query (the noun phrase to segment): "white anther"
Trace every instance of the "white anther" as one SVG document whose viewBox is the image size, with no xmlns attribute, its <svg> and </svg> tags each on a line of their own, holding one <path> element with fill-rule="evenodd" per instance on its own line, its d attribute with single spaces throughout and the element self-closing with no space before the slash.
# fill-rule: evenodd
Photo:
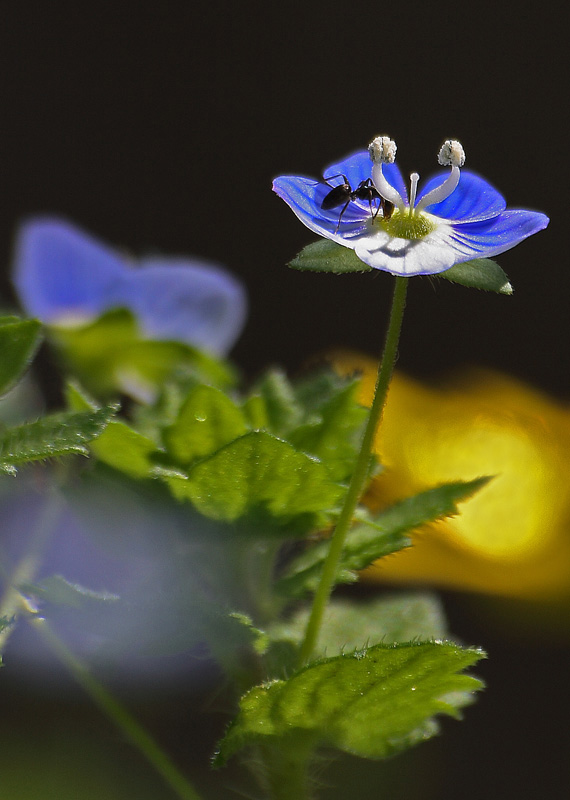
<svg viewBox="0 0 570 800">
<path fill-rule="evenodd" d="M 397 149 L 396 143 L 387 136 L 377 136 L 370 144 L 368 149 L 371 160 L 375 163 L 394 163 Z"/>
<path fill-rule="evenodd" d="M 368 149 L 370 157 L 373 163 L 371 177 L 376 189 L 382 197 L 390 202 L 403 212 L 405 204 L 401 196 L 397 190 L 389 184 L 382 172 L 382 165 L 385 163 L 394 163 L 397 149 L 396 143 L 387 136 L 378 136 L 370 144 Z"/>
<path fill-rule="evenodd" d="M 459 141 L 450 139 L 444 142 L 438 154 L 438 161 L 441 166 L 451 166 L 462 167 L 465 162 L 465 153 L 463 148 Z"/>
<path fill-rule="evenodd" d="M 460 143 L 456 140 L 446 140 L 441 148 L 438 157 L 438 162 L 443 166 L 451 166 L 450 176 L 437 187 L 431 191 L 420 200 L 416 208 L 416 214 L 428 206 L 441 202 L 449 196 L 456 188 L 459 182 L 460 176 L 460 168 L 465 162 L 465 153 Z"/>
</svg>

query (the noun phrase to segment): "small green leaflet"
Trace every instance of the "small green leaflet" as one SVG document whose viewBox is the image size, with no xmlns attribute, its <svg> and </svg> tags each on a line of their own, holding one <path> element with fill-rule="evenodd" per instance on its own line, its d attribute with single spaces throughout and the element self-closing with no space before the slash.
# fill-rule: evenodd
<svg viewBox="0 0 570 800">
<path fill-rule="evenodd" d="M 239 713 L 221 743 L 213 765 L 220 766 L 239 749 L 268 739 L 287 745 L 291 738 L 312 736 L 314 742 L 367 758 L 378 759 L 393 755 L 434 735 L 439 728 L 435 716 L 442 713 L 459 719 L 461 708 L 472 702 L 472 693 L 482 688 L 482 681 L 461 672 L 486 656 L 480 649 L 464 649 L 450 642 L 417 642 L 402 644 L 376 646 L 312 663 L 286 681 L 278 680 L 253 688 L 241 700 Z"/>
<path fill-rule="evenodd" d="M 467 287 L 508 295 L 513 294 L 513 288 L 509 281 L 507 276 L 500 266 L 494 261 L 488 258 L 481 258 L 456 264 L 448 270 L 438 273 L 435 277 L 440 277 Z"/>
<path fill-rule="evenodd" d="M 31 319 L 23 320 L 14 316 L 2 316 L 0 320 L 0 395 L 4 394 L 16 384 L 18 380 L 33 358 L 41 340 L 41 325 L 39 321 Z"/>
<path fill-rule="evenodd" d="M 118 406 L 110 405 L 95 411 L 72 413 L 60 413 L 47 416 L 36 421 L 11 428 L 0 434 L 0 473 L 15 474 L 17 466 L 29 462 L 70 454 L 88 455 L 87 443 L 101 434 L 116 411 Z"/>
</svg>

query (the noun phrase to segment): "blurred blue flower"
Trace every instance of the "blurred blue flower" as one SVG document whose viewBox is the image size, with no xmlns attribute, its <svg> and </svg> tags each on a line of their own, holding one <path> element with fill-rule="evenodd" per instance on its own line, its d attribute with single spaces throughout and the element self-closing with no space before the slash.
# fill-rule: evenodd
<svg viewBox="0 0 570 800">
<path fill-rule="evenodd" d="M 180 258 L 143 258 L 138 264 L 103 244 L 69 223 L 55 218 L 43 217 L 29 220 L 21 226 L 16 240 L 13 280 L 22 305 L 27 313 L 49 325 L 87 325 L 105 312 L 115 308 L 126 308 L 136 317 L 144 336 L 151 339 L 179 341 L 217 355 L 225 355 L 233 345 L 241 332 L 246 318 L 247 302 L 243 286 L 223 268 L 205 262 Z"/>
<path fill-rule="evenodd" d="M 549 219 L 542 213 L 516 209 L 507 210 L 504 198 L 485 180 L 471 172 L 461 171 L 465 158 L 462 146 L 455 139 L 445 142 L 439 153 L 439 164 L 451 167 L 450 173 L 439 174 L 429 179 L 421 191 L 417 193 L 418 173 L 410 175 L 410 197 L 395 161 L 396 144 L 387 137 L 377 137 L 366 151 L 360 151 L 328 167 L 321 182 L 298 176 L 281 176 L 274 180 L 273 190 L 285 201 L 304 224 L 316 233 L 353 250 L 360 260 L 371 267 L 402 276 L 434 274 L 445 271 L 455 264 L 477 258 L 494 256 L 510 248 L 548 225 Z"/>
</svg>

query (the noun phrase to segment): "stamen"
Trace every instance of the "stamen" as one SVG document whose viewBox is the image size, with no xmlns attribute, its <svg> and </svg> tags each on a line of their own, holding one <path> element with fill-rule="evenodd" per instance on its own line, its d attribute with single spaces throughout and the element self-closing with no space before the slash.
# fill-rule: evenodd
<svg viewBox="0 0 570 800">
<path fill-rule="evenodd" d="M 386 136 L 379 136 L 374 139 L 368 148 L 371 160 L 373 161 L 372 174 L 372 180 L 377 190 L 382 197 L 390 202 L 403 212 L 405 208 L 405 204 L 401 196 L 397 190 L 389 184 L 382 172 L 382 163 L 394 163 L 397 149 L 395 142 Z"/>
<path fill-rule="evenodd" d="M 438 155 L 438 161 L 441 166 L 453 166 L 462 167 L 465 162 L 465 153 L 461 144 L 456 140 L 447 140 L 442 146 Z"/>
<path fill-rule="evenodd" d="M 459 142 L 455 140 L 447 140 L 441 148 L 438 157 L 438 162 L 444 166 L 451 166 L 451 172 L 448 178 L 444 182 L 424 196 L 419 202 L 416 208 L 416 213 L 433 204 L 438 203 L 447 198 L 457 187 L 460 177 L 460 168 L 465 162 L 465 154 L 463 148 Z"/>
<path fill-rule="evenodd" d="M 417 185 L 420 177 L 418 173 L 416 171 L 410 175 L 411 188 L 410 186 L 410 215 L 413 214 L 416 197 L 417 189 Z"/>
</svg>

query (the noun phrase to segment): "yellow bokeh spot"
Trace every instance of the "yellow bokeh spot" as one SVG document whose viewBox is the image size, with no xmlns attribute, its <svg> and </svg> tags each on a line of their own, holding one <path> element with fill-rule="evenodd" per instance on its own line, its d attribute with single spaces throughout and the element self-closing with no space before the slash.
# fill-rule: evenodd
<svg viewBox="0 0 570 800">
<path fill-rule="evenodd" d="M 385 469 L 374 481 L 365 499 L 374 510 L 441 483 L 490 475 L 495 476 L 481 491 L 461 505 L 458 516 L 424 526 L 414 537 L 413 547 L 376 564 L 366 576 L 388 581 L 411 580 L 443 586 L 518 596 L 548 596 L 570 594 L 570 410 L 520 382 L 489 372 L 472 370 L 443 388 L 431 388 L 396 373 L 374 447 Z M 377 367 L 376 362 L 359 356 L 343 354 L 333 361 L 341 373 L 362 372 L 361 399 L 367 405 L 371 401 Z"/>
</svg>

